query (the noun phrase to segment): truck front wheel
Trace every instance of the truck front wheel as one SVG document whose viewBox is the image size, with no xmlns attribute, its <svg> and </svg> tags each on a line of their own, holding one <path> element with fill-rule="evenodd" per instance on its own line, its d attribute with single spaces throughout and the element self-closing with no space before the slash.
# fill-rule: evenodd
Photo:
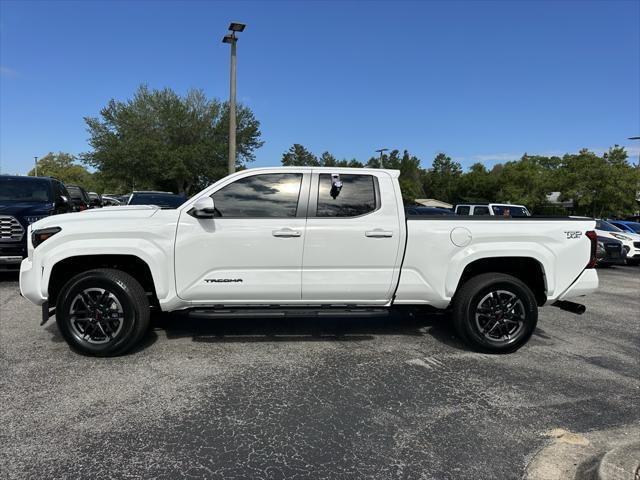
<svg viewBox="0 0 640 480">
<path fill-rule="evenodd" d="M 66 283 L 59 294 L 56 307 L 56 321 L 61 334 L 73 350 L 84 355 L 97 356 L 116 356 L 124 353 L 133 347 L 142 337 L 148 329 L 150 321 L 149 302 L 143 289 L 137 280 L 122 271 L 111 269 L 97 269 L 78 274 Z"/>
<path fill-rule="evenodd" d="M 510 275 L 498 273 L 485 273 L 472 278 L 462 285 L 454 297 L 452 314 L 455 328 L 459 336 L 474 349 L 488 353 L 508 353 L 516 350 L 528 341 L 537 325 L 538 311 L 535 297 L 529 287 L 520 280 Z"/>
</svg>

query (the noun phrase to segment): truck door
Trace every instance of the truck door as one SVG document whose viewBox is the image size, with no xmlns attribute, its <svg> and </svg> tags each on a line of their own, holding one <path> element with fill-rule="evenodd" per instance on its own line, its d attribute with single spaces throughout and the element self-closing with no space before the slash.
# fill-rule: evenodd
<svg viewBox="0 0 640 480">
<path fill-rule="evenodd" d="M 215 218 L 195 219 L 186 208 L 181 212 L 176 235 L 175 254 L 176 288 L 179 296 L 183 299 L 206 304 L 236 304 L 301 302 L 301 266 L 310 178 L 310 171 L 281 170 L 277 173 L 251 172 L 232 179 L 211 194 L 215 207 Z"/>
<path fill-rule="evenodd" d="M 304 246 L 302 281 L 302 300 L 308 303 L 386 304 L 390 299 L 397 281 L 405 233 L 403 212 L 399 212 L 393 178 L 386 172 L 360 174 L 352 173 L 339 175 L 314 171 L 311 183 L 306 235 Z"/>
</svg>

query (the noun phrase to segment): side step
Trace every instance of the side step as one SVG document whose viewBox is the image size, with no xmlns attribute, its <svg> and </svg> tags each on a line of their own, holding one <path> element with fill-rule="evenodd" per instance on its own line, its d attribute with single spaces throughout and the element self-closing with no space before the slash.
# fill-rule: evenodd
<svg viewBox="0 0 640 480">
<path fill-rule="evenodd" d="M 221 318 L 274 318 L 297 317 L 367 317 L 388 316 L 390 312 L 389 308 L 357 308 L 333 307 L 329 308 L 311 307 L 283 307 L 279 308 L 275 307 L 248 307 L 234 308 L 215 307 L 211 308 L 195 308 L 187 311 L 188 316 L 192 318 L 208 319 Z"/>
</svg>

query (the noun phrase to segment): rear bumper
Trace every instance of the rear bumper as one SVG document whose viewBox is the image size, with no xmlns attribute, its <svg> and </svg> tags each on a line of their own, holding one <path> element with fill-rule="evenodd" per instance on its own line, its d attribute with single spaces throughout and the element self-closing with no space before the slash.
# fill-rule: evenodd
<svg viewBox="0 0 640 480">
<path fill-rule="evenodd" d="M 40 268 L 35 268 L 32 262 L 29 258 L 25 258 L 20 265 L 20 294 L 36 305 L 42 305 L 48 300 L 42 293 L 42 272 Z"/>
<path fill-rule="evenodd" d="M 587 295 L 593 292 L 598 288 L 599 282 L 597 271 L 594 269 L 585 269 L 581 274 L 567 290 L 563 294 L 558 297 L 558 300 L 564 300 Z"/>
</svg>

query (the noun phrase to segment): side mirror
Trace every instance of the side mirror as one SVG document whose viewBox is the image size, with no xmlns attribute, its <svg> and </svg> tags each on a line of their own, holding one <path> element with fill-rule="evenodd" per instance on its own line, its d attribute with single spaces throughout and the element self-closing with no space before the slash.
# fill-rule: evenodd
<svg viewBox="0 0 640 480">
<path fill-rule="evenodd" d="M 212 198 L 208 196 L 199 199 L 195 202 L 192 208 L 188 213 L 195 218 L 206 219 L 214 218 L 215 214 L 215 209 L 214 202 Z"/>
</svg>

